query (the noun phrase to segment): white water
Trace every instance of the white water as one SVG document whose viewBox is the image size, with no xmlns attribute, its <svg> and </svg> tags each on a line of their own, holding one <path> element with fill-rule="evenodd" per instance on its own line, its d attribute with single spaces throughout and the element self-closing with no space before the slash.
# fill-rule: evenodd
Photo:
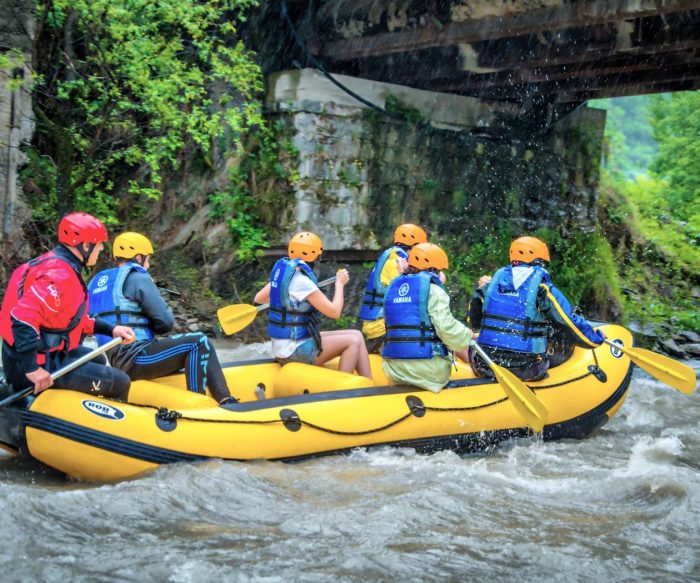
<svg viewBox="0 0 700 583">
<path fill-rule="evenodd" d="M 461 580 L 540 581 L 700 581 L 700 393 L 684 396 L 636 371 L 629 397 L 616 417 L 593 437 L 583 441 L 543 443 L 531 438 L 507 444 L 492 455 L 460 457 L 448 452 L 423 457 L 410 450 L 362 451 L 294 464 L 215 462 L 166 466 L 139 479 L 108 485 L 74 484 L 46 469 L 13 460 L 0 463 L 0 524 L 5 542 L 0 553 L 3 581 L 56 580 L 124 581 L 393 581 L 399 579 L 430 581 Z M 222 360 L 267 357 L 268 344 L 222 351 Z"/>
</svg>

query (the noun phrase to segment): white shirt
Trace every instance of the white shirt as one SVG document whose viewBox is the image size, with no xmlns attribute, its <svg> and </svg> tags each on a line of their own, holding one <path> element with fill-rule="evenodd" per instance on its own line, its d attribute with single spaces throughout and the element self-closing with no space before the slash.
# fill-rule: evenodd
<svg viewBox="0 0 700 583">
<path fill-rule="evenodd" d="M 291 278 L 288 289 L 289 295 L 293 308 L 302 302 L 312 293 L 320 289 L 308 276 L 298 271 Z M 297 340 L 289 339 L 272 339 L 272 350 L 275 357 L 280 358 L 287 358 L 295 351 L 298 346 L 308 339 Z"/>
</svg>

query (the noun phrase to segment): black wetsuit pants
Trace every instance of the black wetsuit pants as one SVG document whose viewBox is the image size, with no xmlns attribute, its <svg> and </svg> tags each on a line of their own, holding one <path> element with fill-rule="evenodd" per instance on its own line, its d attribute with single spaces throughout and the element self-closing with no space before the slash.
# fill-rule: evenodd
<svg viewBox="0 0 700 583">
<path fill-rule="evenodd" d="M 126 370 L 132 380 L 148 380 L 176 373 L 183 369 L 187 384 L 188 390 L 204 394 L 208 385 L 214 399 L 218 402 L 231 395 L 214 348 L 203 333 L 187 333 L 154 340 L 145 344 L 143 350 Z M 118 347 L 120 349 L 128 349 L 127 345 Z"/>
<path fill-rule="evenodd" d="M 69 372 L 55 381 L 53 388 L 75 390 L 93 395 L 126 401 L 131 382 L 129 376 L 121 370 L 106 366 L 107 361 L 104 355 L 99 355 L 90 361 Z M 3 343 L 2 357 L 5 377 L 15 391 L 23 390 L 31 385 L 20 366 L 13 347 Z M 49 353 L 47 361 L 42 367 L 52 374 L 91 351 L 91 349 L 84 346 L 80 346 L 69 352 L 57 351 Z"/>
</svg>

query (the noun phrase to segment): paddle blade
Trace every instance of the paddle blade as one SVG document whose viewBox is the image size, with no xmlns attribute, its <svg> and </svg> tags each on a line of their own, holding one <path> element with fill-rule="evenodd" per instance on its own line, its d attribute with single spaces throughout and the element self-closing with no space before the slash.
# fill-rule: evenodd
<svg viewBox="0 0 700 583">
<path fill-rule="evenodd" d="M 489 363 L 497 380 L 513 405 L 534 431 L 541 432 L 547 420 L 547 409 L 536 396 L 534 392 L 512 373 L 506 369 L 499 366 L 493 363 Z"/>
<path fill-rule="evenodd" d="M 690 367 L 658 353 L 642 348 L 632 348 L 624 347 L 623 350 L 635 364 L 662 382 L 672 387 L 685 394 L 691 394 L 696 389 L 697 379 L 695 371 Z"/>
<path fill-rule="evenodd" d="M 247 304 L 236 304 L 223 307 L 218 310 L 217 314 L 221 327 L 225 334 L 230 335 L 240 331 L 252 323 L 258 314 L 258 310 L 254 306 Z"/>
</svg>

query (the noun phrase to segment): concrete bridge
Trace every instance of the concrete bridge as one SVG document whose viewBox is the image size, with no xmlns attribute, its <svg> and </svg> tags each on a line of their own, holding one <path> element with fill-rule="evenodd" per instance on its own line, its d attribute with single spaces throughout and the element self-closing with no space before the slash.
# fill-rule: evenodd
<svg viewBox="0 0 700 583">
<path fill-rule="evenodd" d="M 593 229 L 605 112 L 584 107 L 593 98 L 696 89 L 700 82 L 700 0 L 274 0 L 254 11 L 245 33 L 250 47 L 258 53 L 268 80 L 267 114 L 280 120 L 299 150 L 290 223 L 281 226 L 279 242 L 299 226 L 314 227 L 324 238 L 327 249 L 369 249 L 384 241 L 398 220 L 417 220 L 439 233 L 468 233 L 474 241 L 487 236 L 504 217 L 522 231 L 544 226 L 560 229 Z M 21 157 L 19 145 L 32 138 L 31 97 L 16 84 L 28 71 L 20 64 L 9 75 L 0 76 L 0 235 L 7 238 L 20 196 L 16 178 Z M 4 0 L 0 5 L 0 52 L 18 49 L 31 60 L 34 19 L 32 0 Z M 371 109 L 390 110 L 398 106 L 406 116 L 370 116 Z M 199 225 L 194 222 L 182 231 L 190 238 Z M 226 227 L 208 232 L 226 234 Z M 207 217 L 204 207 L 195 216 Z"/>
<path fill-rule="evenodd" d="M 521 105 L 536 117 L 560 115 L 589 99 L 697 89 L 700 82 L 700 0 L 318 0 L 314 2 L 287 0 L 289 20 L 307 49 L 297 47 L 295 58 L 302 63 L 328 71 L 433 91 L 470 96 L 489 101 L 505 101 Z M 304 62 L 306 49 L 318 62 Z"/>
</svg>

